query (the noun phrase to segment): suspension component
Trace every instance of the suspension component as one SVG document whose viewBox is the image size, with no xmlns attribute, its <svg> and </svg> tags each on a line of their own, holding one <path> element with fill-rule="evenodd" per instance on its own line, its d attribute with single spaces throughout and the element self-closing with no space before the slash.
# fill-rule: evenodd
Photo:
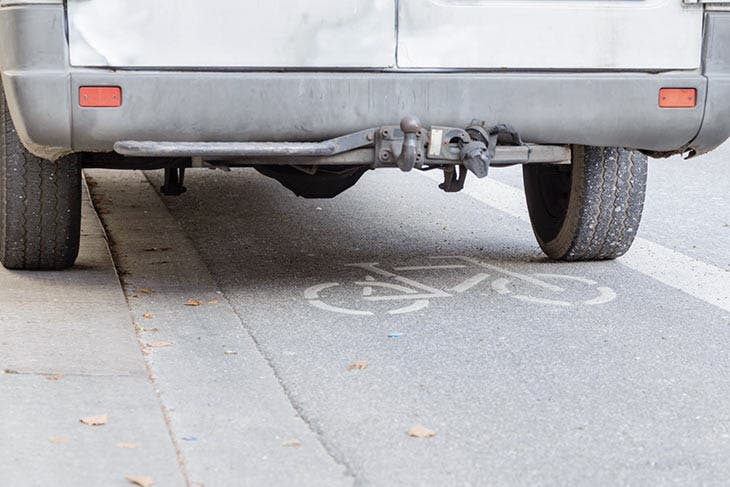
<svg viewBox="0 0 730 487">
<path fill-rule="evenodd" d="M 164 183 L 160 190 L 163 195 L 172 196 L 178 196 L 188 191 L 184 185 L 183 186 L 185 174 L 185 167 L 166 167 L 164 170 Z"/>
</svg>

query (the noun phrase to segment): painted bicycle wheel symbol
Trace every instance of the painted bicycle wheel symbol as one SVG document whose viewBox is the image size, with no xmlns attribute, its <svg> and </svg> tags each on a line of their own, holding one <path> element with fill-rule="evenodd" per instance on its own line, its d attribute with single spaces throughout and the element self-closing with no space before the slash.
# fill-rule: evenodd
<svg viewBox="0 0 730 487">
<path fill-rule="evenodd" d="M 304 291 L 304 297 L 311 306 L 330 312 L 360 316 L 373 316 L 375 312 L 367 309 L 367 304 L 380 302 L 394 303 L 386 312 L 392 315 L 397 315 L 420 311 L 428 307 L 432 300 L 453 297 L 467 292 L 488 281 L 492 291 L 498 295 L 537 305 L 567 307 L 583 305 L 588 306 L 600 305 L 613 301 L 617 296 L 614 290 L 590 279 L 568 275 L 543 273 L 525 274 L 512 271 L 484 261 L 465 256 L 443 256 L 430 259 L 444 261 L 450 260 L 454 263 L 419 266 L 395 267 L 392 272 L 381 268 L 377 262 L 348 264 L 347 267 L 362 269 L 366 277 L 353 283 L 359 290 L 358 297 L 349 299 L 359 302 L 357 307 L 346 307 L 333 301 L 331 297 L 343 284 L 336 282 L 329 282 L 311 286 Z M 406 276 L 404 273 L 416 271 L 438 271 L 473 268 L 480 270 L 456 285 L 447 289 L 440 289 Z M 566 297 L 566 286 L 580 287 L 580 299 Z M 531 291 L 518 290 L 526 287 Z"/>
</svg>

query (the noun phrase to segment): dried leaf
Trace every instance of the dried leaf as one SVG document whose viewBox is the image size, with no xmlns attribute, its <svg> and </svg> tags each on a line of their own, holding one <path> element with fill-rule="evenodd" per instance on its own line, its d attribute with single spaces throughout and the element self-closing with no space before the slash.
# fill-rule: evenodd
<svg viewBox="0 0 730 487">
<path fill-rule="evenodd" d="M 107 424 L 108 420 L 108 414 L 100 414 L 98 415 L 94 415 L 81 418 L 79 422 L 92 426 L 98 426 Z"/>
<path fill-rule="evenodd" d="M 54 373 L 56 374 L 51 374 L 46 376 L 46 379 L 52 381 L 57 381 L 63 378 L 65 374 L 61 373 Z"/>
<path fill-rule="evenodd" d="M 120 442 L 116 444 L 116 447 L 124 449 L 134 449 L 138 448 L 138 444 L 137 443 L 127 442 Z"/>
<path fill-rule="evenodd" d="M 67 443 L 69 440 L 69 438 L 65 437 L 50 437 L 49 440 L 51 443 L 58 444 Z"/>
<path fill-rule="evenodd" d="M 348 371 L 355 370 L 359 370 L 366 369 L 368 366 L 368 362 L 361 360 L 359 360 L 349 365 L 347 368 Z"/>
<path fill-rule="evenodd" d="M 136 294 L 134 294 L 130 297 L 135 298 L 140 298 L 140 296 Z"/>
<path fill-rule="evenodd" d="M 137 292 L 145 294 L 152 294 L 156 292 L 155 290 L 147 288 L 140 288 L 135 291 Z"/>
<path fill-rule="evenodd" d="M 172 342 L 162 341 L 154 341 L 146 343 L 146 346 L 152 348 L 160 348 L 172 346 L 173 344 Z"/>
<path fill-rule="evenodd" d="M 153 317 L 152 314 L 148 313 L 145 313 L 142 315 L 144 319 L 151 319 Z"/>
<path fill-rule="evenodd" d="M 433 437 L 437 434 L 435 431 L 431 430 L 420 424 L 413 425 L 408 431 L 408 435 L 412 437 L 419 438 L 428 438 Z"/>
<path fill-rule="evenodd" d="M 151 487 L 154 483 L 154 479 L 149 476 L 138 476 L 133 475 L 125 477 L 128 481 L 140 487 Z"/>
<path fill-rule="evenodd" d="M 302 446 L 302 442 L 297 439 L 291 439 L 282 443 L 282 446 L 287 447 L 298 447 Z"/>
<path fill-rule="evenodd" d="M 202 302 L 198 300 L 191 299 L 184 303 L 187 306 L 198 306 L 202 305 Z"/>
<path fill-rule="evenodd" d="M 4 374 L 18 374 L 20 373 L 16 370 L 10 369 L 5 369 L 1 372 Z"/>
<path fill-rule="evenodd" d="M 209 300 L 208 303 L 210 305 L 217 305 L 219 304 L 219 300 L 215 299 L 211 300 Z"/>
</svg>

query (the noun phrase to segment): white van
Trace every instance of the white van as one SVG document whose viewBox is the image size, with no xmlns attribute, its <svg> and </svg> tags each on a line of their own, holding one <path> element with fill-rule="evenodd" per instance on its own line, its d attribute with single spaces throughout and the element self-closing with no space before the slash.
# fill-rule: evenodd
<svg viewBox="0 0 730 487">
<path fill-rule="evenodd" d="M 695 155 L 714 149 L 730 135 L 730 4 L 711 0 L 259 0 L 0 0 L 0 66 L 3 90 L 0 171 L 0 262 L 13 269 L 61 269 L 73 265 L 79 245 L 81 167 L 165 169 L 164 194 L 182 194 L 184 171 L 190 167 L 254 167 L 303 197 L 330 198 L 353 185 L 368 169 L 441 170 L 444 174 L 443 191 L 459 191 L 468 172 L 483 178 L 491 168 L 522 163 L 529 209 L 536 238 L 548 256 L 560 260 L 612 259 L 623 254 L 633 242 L 642 212 L 648 156 Z"/>
</svg>

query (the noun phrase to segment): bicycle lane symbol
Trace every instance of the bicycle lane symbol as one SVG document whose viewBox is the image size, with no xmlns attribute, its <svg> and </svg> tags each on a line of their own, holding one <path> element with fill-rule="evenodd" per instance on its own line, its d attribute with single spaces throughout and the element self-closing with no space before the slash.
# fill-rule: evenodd
<svg viewBox="0 0 730 487">
<path fill-rule="evenodd" d="M 484 261 L 465 256 L 435 256 L 432 260 L 451 261 L 456 263 L 420 266 L 394 267 L 393 272 L 383 269 L 375 262 L 349 264 L 345 267 L 361 269 L 366 273 L 364 279 L 350 283 L 359 289 L 357 301 L 366 303 L 389 302 L 395 303 L 396 307 L 387 311 L 391 315 L 405 314 L 422 310 L 430 305 L 431 300 L 449 298 L 468 292 L 491 278 L 493 273 L 498 276 L 491 281 L 491 289 L 498 294 L 530 304 L 566 307 L 582 305 L 594 306 L 609 303 L 618 297 L 611 287 L 599 286 L 597 282 L 586 278 L 568 275 L 541 273 L 525 274 L 509 270 Z M 347 286 L 336 282 L 327 282 L 310 287 L 304 291 L 304 296 L 310 305 L 326 311 L 357 316 L 372 316 L 377 313 L 359 307 L 346 307 L 327 302 L 328 298 L 339 289 Z M 474 268 L 480 271 L 470 276 L 458 284 L 447 289 L 440 289 L 408 277 L 402 273 L 417 271 L 442 271 Z M 589 294 L 583 299 L 571 300 L 562 296 L 567 290 L 564 286 L 571 283 L 587 287 Z M 513 288 L 515 283 L 520 283 L 539 291 L 533 294 L 516 292 Z M 376 294 L 376 290 L 389 292 L 387 294 Z M 377 280 L 375 276 L 379 276 L 382 280 Z M 543 296 L 547 292 L 551 297 Z"/>
</svg>

